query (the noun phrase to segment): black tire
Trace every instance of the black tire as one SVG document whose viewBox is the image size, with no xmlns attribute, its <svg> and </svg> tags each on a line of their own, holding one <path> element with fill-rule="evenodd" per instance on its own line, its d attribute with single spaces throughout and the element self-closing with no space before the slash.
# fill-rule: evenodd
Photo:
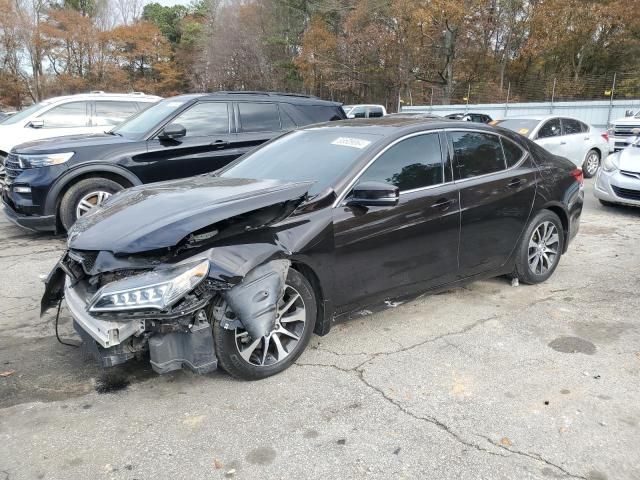
<svg viewBox="0 0 640 480">
<path fill-rule="evenodd" d="M 554 272 L 560 261 L 564 246 L 564 230 L 560 219 L 554 212 L 547 210 L 542 210 L 530 221 L 523 235 L 516 252 L 516 262 L 514 275 L 522 282 L 528 284 L 537 284 L 546 281 Z M 530 254 L 530 242 L 534 236 L 534 232 L 546 223 L 544 222 L 548 222 L 554 226 L 558 234 L 557 245 L 552 246 L 557 252 L 547 270 L 543 272 L 537 272 L 533 270 L 529 262 Z M 550 258 L 550 253 L 546 258 Z"/>
<path fill-rule="evenodd" d="M 300 295 L 304 303 L 305 317 L 304 328 L 299 336 L 299 340 L 290 353 L 283 360 L 271 365 L 255 365 L 247 361 L 240 355 L 236 342 L 236 331 L 223 328 L 218 320 L 213 320 L 213 330 L 216 353 L 220 366 L 231 375 L 242 380 L 259 380 L 282 372 L 297 360 L 308 344 L 314 329 L 317 313 L 317 304 L 314 291 L 311 285 L 303 275 L 290 267 L 285 284 L 294 288 Z"/>
<path fill-rule="evenodd" d="M 118 183 L 112 180 L 100 177 L 89 178 L 84 179 L 71 186 L 64 195 L 61 201 L 59 211 L 60 220 L 64 228 L 68 231 L 77 219 L 76 210 L 80 201 L 87 195 L 93 192 L 101 191 L 111 194 L 118 192 L 126 188 Z"/>
<path fill-rule="evenodd" d="M 600 152 L 596 149 L 592 149 L 586 153 L 585 159 L 582 165 L 583 174 L 584 178 L 592 178 L 596 173 L 600 165 L 601 160 L 601 156 Z M 589 158 L 592 154 L 596 154 L 598 158 L 598 166 L 590 172 L 587 163 Z"/>
<path fill-rule="evenodd" d="M 600 204 L 605 207 L 615 207 L 616 205 L 616 204 L 611 202 L 600 199 L 599 200 Z"/>
</svg>

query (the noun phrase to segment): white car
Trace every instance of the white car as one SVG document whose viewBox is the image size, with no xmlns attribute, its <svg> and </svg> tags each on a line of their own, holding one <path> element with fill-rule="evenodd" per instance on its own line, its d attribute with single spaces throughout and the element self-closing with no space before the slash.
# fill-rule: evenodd
<svg viewBox="0 0 640 480">
<path fill-rule="evenodd" d="M 627 147 L 636 140 L 633 131 L 638 128 L 640 128 L 640 111 L 636 112 L 634 116 L 632 111 L 628 111 L 629 115 L 621 118 L 616 119 L 610 122 L 607 129 L 609 138 L 609 143 L 610 151 L 615 152 L 623 149 Z"/>
<path fill-rule="evenodd" d="M 80 94 L 50 98 L 29 107 L 5 119 L 0 124 L 0 162 L 4 160 L 13 147 L 19 144 L 34 140 L 78 134 L 104 133 L 162 98 L 141 93 L 121 94 L 109 94 L 101 92 L 93 92 L 88 94 Z"/>
<path fill-rule="evenodd" d="M 380 105 L 370 104 L 359 104 L 355 105 L 343 105 L 343 109 L 348 119 L 359 118 L 377 118 L 382 117 L 387 115 L 387 112 L 384 106 Z"/>
<path fill-rule="evenodd" d="M 526 136 L 552 153 L 569 159 L 582 169 L 585 177 L 590 178 L 595 175 L 602 159 L 606 158 L 609 152 L 608 136 L 606 131 L 595 128 L 575 118 L 560 116 L 533 116 L 524 118 L 509 118 L 491 122 L 491 124 L 512 130 Z"/>
<path fill-rule="evenodd" d="M 604 205 L 621 204 L 625 205 L 640 206 L 640 128 L 636 128 L 632 132 L 634 136 L 630 138 L 631 142 L 627 148 L 618 151 L 606 157 L 596 176 L 594 195 Z"/>
</svg>

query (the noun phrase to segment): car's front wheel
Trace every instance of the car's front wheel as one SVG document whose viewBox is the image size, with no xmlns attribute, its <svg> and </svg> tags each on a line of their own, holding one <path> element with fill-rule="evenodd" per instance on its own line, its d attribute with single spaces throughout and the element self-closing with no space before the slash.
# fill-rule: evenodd
<svg viewBox="0 0 640 480">
<path fill-rule="evenodd" d="M 61 201 L 59 213 L 61 222 L 64 228 L 68 231 L 78 218 L 86 213 L 92 208 L 101 204 L 108 198 L 115 193 L 125 189 L 122 185 L 110 179 L 96 177 L 84 179 L 71 186 L 64 195 Z"/>
<path fill-rule="evenodd" d="M 591 149 L 587 154 L 583 163 L 582 169 L 585 178 L 592 178 L 596 174 L 598 169 L 600 165 L 600 153 L 595 149 Z"/>
<path fill-rule="evenodd" d="M 522 238 L 517 251 L 515 274 L 520 281 L 529 284 L 535 284 L 543 282 L 549 278 L 558 266 L 564 247 L 564 238 L 563 227 L 559 217 L 554 213 L 548 210 L 542 210 L 530 222 Z"/>
<path fill-rule="evenodd" d="M 284 292 L 279 302 L 275 327 L 269 334 L 260 338 L 251 338 L 247 331 L 242 328 L 231 330 L 223 328 L 218 319 L 214 319 L 213 329 L 216 352 L 221 367 L 234 377 L 246 380 L 255 380 L 265 378 L 281 372 L 293 364 L 307 346 L 313 331 L 317 313 L 317 305 L 313 288 L 305 277 L 297 271 L 291 268 L 288 272 Z M 229 316 L 228 306 L 222 301 L 216 306 L 225 316 Z"/>
</svg>

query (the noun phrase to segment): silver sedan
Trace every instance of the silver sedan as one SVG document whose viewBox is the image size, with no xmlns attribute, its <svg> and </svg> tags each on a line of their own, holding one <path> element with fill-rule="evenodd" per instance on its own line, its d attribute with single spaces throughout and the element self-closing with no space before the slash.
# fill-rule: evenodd
<svg viewBox="0 0 640 480">
<path fill-rule="evenodd" d="M 605 159 L 597 173 L 594 193 L 603 205 L 622 204 L 627 205 L 640 206 L 640 136 L 637 136 L 634 142 L 628 147 L 623 150 L 614 153 L 610 155 Z"/>
</svg>

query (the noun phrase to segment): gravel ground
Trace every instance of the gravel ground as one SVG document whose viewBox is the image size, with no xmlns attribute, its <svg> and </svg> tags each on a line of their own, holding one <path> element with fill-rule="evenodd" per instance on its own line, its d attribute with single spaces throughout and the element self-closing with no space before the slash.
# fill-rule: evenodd
<svg viewBox="0 0 640 480">
<path fill-rule="evenodd" d="M 39 319 L 40 275 L 49 272 L 64 247 L 64 239 L 26 233 L 1 220 L 0 372 L 15 372 L 0 379 L 0 479 L 135 479 L 298 478 L 561 479 L 620 480 L 640 478 L 640 276 L 640 209 L 602 208 L 593 198 L 588 180 L 581 231 L 553 277 L 545 285 L 513 287 L 503 278 L 479 282 L 438 295 L 430 296 L 337 326 L 328 336 L 315 338 L 295 366 L 282 374 L 259 382 L 239 382 L 220 372 L 201 377 L 183 371 L 157 377 L 146 364 L 135 362 L 114 374 L 97 367 L 78 350 L 56 343 L 52 313 Z M 73 340 L 68 314 L 63 308 L 59 325 L 63 336 Z"/>
</svg>

